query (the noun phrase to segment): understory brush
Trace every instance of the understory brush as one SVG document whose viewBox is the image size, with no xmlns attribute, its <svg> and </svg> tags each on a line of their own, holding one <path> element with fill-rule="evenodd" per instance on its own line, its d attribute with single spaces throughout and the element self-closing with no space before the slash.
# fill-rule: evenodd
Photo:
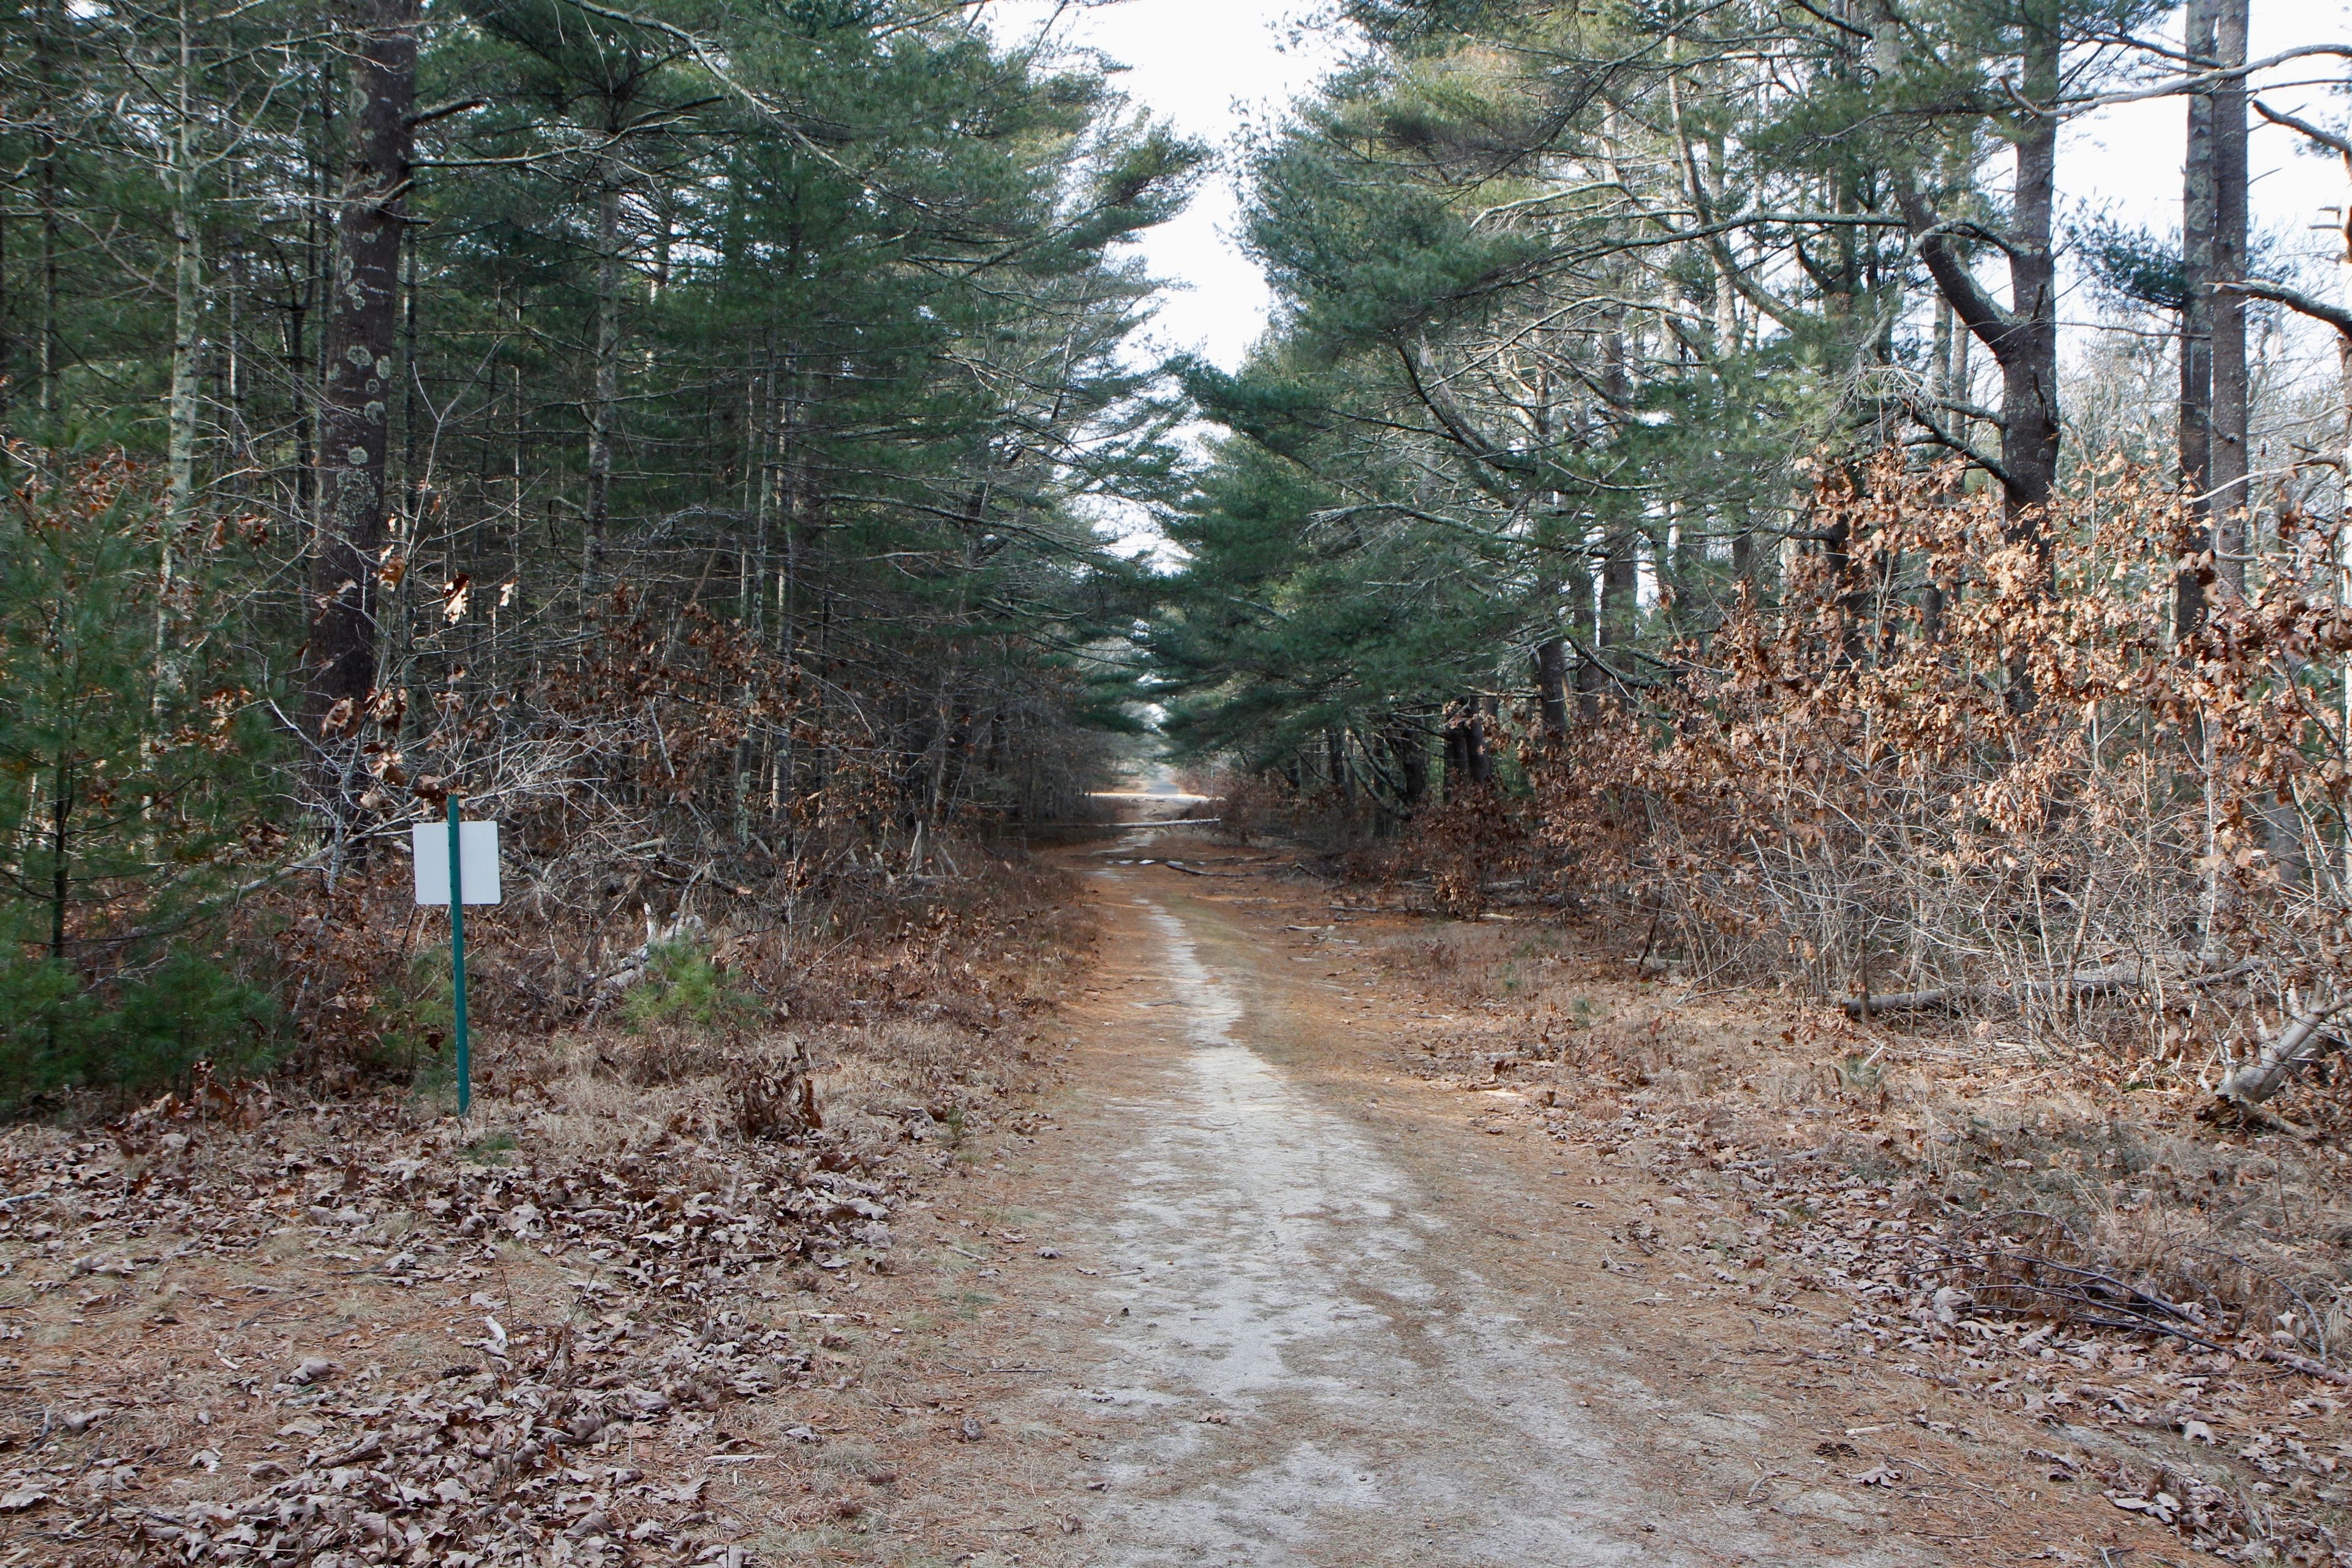
<svg viewBox="0 0 2352 1568">
<path fill-rule="evenodd" d="M 896 686 L 859 693 L 778 650 L 771 632 L 698 601 L 693 575 L 618 567 L 561 658 L 458 660 L 434 687 L 413 648 L 370 670 L 373 687 L 311 711 L 268 648 L 299 619 L 264 630 L 242 619 L 287 580 L 255 520 L 198 523 L 174 513 L 165 476 L 118 453 L 80 459 L 25 450 L 0 500 L 0 816 L 12 825 L 10 875 L 0 882 L 0 1116 L 103 1120 L 208 1064 L 223 1079 L 268 1070 L 329 1098 L 386 1083 L 440 1092 L 455 1035 L 444 910 L 415 908 L 410 831 L 437 831 L 453 795 L 500 826 L 504 903 L 473 910 L 469 1004 L 485 1028 L 552 1031 L 595 1019 L 662 1034 L 741 1035 L 773 1020 L 936 1018 L 985 1029 L 1021 1015 L 1069 921 L 1018 850 L 991 841 L 1000 825 L 1079 816 L 1112 751 L 1107 734 L 1076 718 L 1084 683 L 1036 671 L 967 712 L 941 697 L 898 708 Z M 407 562 L 387 555 L 376 587 L 396 600 Z M 466 622 L 464 574 L 449 587 L 444 624 Z"/>
<path fill-rule="evenodd" d="M 2189 1082 L 2256 1104 L 2327 1046 L 2332 1011 L 2352 1004 L 2346 931 L 2352 931 L 2352 763 L 2342 721 L 2352 639 L 2337 531 L 2287 507 L 2242 595 L 2219 595 L 2195 630 L 2177 631 L 2176 600 L 2191 524 L 2179 496 L 2150 476 L 2118 464 L 2087 466 L 2075 489 L 2052 504 L 2047 561 L 2007 539 L 1994 497 L 1892 461 L 1823 476 L 1809 507 L 1810 537 L 1839 542 L 1791 556 L 1774 600 L 1746 591 L 1722 624 L 1680 645 L 1662 678 L 1586 698 L 1555 735 L 1528 709 L 1488 715 L 1493 782 L 1442 781 L 1398 833 L 1349 837 L 1367 795 L 1265 780 L 1299 827 L 1333 849 L 1333 866 L 1370 893 L 1466 918 L 1491 907 L 1538 907 L 1596 919 L 1613 950 L 1697 984 L 1792 983 L 1861 1016 L 1975 1026 L 2043 1048 L 2087 1042 L 2121 1078 L 2169 1087 Z"/>
<path fill-rule="evenodd" d="M 707 945 L 689 935 L 676 935 L 651 944 L 643 963 L 645 978 L 628 991 L 621 1009 L 622 1016 L 633 1030 L 665 1026 L 707 1031 L 740 1031 L 764 1012 L 758 997 L 740 978 L 718 967 Z"/>
<path fill-rule="evenodd" d="M 7 876 L 0 880 L 0 1117 L 56 1106 L 78 1092 L 120 1100 L 188 1080 L 195 1062 L 208 1058 L 241 1072 L 260 1070 L 282 1055 L 289 1039 L 266 963 L 230 928 L 237 867 L 278 852 L 259 786 L 270 752 L 232 639 L 177 637 L 209 617 L 231 592 L 224 580 L 250 557 L 251 541 L 236 530 L 174 530 L 152 477 L 116 454 L 41 465 L 11 451 L 13 480 L 0 490 L 0 816 L 10 825 Z M 159 579 L 158 554 L 175 564 Z"/>
<path fill-rule="evenodd" d="M 93 1088 L 104 1096 L 141 1095 L 183 1082 L 200 1061 L 238 1076 L 266 1071 L 280 1059 L 289 1044 L 282 1010 L 273 996 L 214 960 L 185 951 L 164 958 L 147 973 L 118 976 L 97 987 L 83 975 L 45 958 L 0 962 L 0 1114 L 58 1102 L 59 1095 Z"/>
<path fill-rule="evenodd" d="M 467 911 L 468 1009 L 475 1028 L 509 1039 L 576 1032 L 641 1037 L 645 1052 L 686 1062 L 724 1058 L 742 1042 L 782 1027 L 918 1020 L 987 1036 L 1018 1026 L 1056 992 L 1090 942 L 1087 919 L 1068 897 L 1065 878 L 1013 847 L 964 844 L 955 849 L 969 875 L 917 879 L 843 872 L 813 888 L 703 885 L 653 914 L 654 882 L 621 859 L 580 900 L 553 869 L 534 886 L 531 867 L 509 867 L 508 903 Z M 290 1069 L 317 1093 L 337 1094 L 444 1073 L 450 1046 L 450 977 L 444 915 L 410 909 L 406 866 L 386 865 L 346 876 L 331 894 L 313 884 L 290 887 L 262 900 L 281 973 L 305 976 L 290 1022 L 300 1042 Z"/>
</svg>

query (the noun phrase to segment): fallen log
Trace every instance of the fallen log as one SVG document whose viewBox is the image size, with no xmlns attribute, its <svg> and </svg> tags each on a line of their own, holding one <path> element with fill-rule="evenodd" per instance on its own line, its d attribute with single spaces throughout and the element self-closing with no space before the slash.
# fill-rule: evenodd
<svg viewBox="0 0 2352 1568">
<path fill-rule="evenodd" d="M 2344 1042 L 2337 1031 L 2328 1026 L 2338 1016 L 2352 1010 L 2352 994 L 2307 1009 L 2284 1024 L 2251 1060 L 2227 1073 L 2214 1090 L 2221 1100 L 2241 1107 L 2257 1105 L 2281 1092 L 2301 1068 Z"/>
<path fill-rule="evenodd" d="M 2078 998 L 2107 994 L 2122 990 L 2144 988 L 2165 977 L 2160 967 L 2129 963 L 2079 971 L 2063 979 L 2032 982 L 2015 990 L 1969 984 L 1910 992 L 1846 997 L 1841 1004 L 1849 1016 L 1857 1020 L 1889 1012 L 1944 1010 L 1952 1012 L 1970 1004 L 2018 1004 L 2021 1000 L 2047 998 L 2063 994 Z M 2206 987 L 2245 973 L 2258 965 L 2250 959 L 2210 974 L 2175 974 L 2172 981 L 2187 990 Z"/>
<path fill-rule="evenodd" d="M 1850 1017 L 1862 1019 L 1888 1011 L 1954 1010 L 1975 1002 L 2016 1002 L 2020 997 L 2067 994 L 2076 996 L 2099 995 L 2143 984 L 2140 965 L 2127 964 L 2080 972 L 2063 980 L 2034 982 L 2016 990 L 1966 984 L 1906 993 L 1849 997 L 1842 1004 Z"/>
<path fill-rule="evenodd" d="M 1913 992 L 1874 994 L 1844 998 L 1843 1005 L 1850 1018 L 1863 1019 L 1883 1014 L 1895 1012 L 1956 1009 L 1980 994 L 1980 988 L 1969 986 L 1953 986 Z"/>
<path fill-rule="evenodd" d="M 590 987 L 589 1013 L 593 1016 L 620 997 L 622 994 L 648 977 L 655 954 L 666 944 L 683 939 L 690 941 L 702 935 L 704 924 L 699 917 L 682 914 L 665 926 L 653 915 L 650 906 L 645 906 L 646 941 L 623 956 L 615 969 L 593 981 Z"/>
<path fill-rule="evenodd" d="M 2352 1386 L 2352 1375 L 2313 1358 L 2263 1345 L 2260 1352 L 2263 1358 L 2280 1365 L 2312 1377 L 2345 1386 Z"/>
</svg>

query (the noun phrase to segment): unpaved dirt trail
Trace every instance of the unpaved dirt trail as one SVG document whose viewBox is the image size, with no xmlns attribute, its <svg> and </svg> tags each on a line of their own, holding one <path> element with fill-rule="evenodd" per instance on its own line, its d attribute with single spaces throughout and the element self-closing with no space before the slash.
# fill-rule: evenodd
<svg viewBox="0 0 2352 1568">
<path fill-rule="evenodd" d="M 1123 1124 L 1133 1143 L 1099 1205 L 1065 1209 L 1061 1229 L 1103 1259 L 1094 1334 L 1066 1348 L 1094 1365 L 1088 1394 L 1125 1418 L 1107 1425 L 1097 1500 L 1080 1513 L 1102 1561 L 1135 1565 L 1337 1563 L 1370 1561 L 1570 1564 L 1774 1560 L 1773 1542 L 1706 1499 L 1663 1496 L 1549 1365 L 1574 1352 L 1547 1311 L 1465 1263 L 1430 1185 L 1385 1154 L 1368 1131 L 1322 1101 L 1252 1045 L 1253 1026 L 1272 1023 L 1242 999 L 1263 989 L 1252 974 L 1222 976 L 1204 962 L 1185 920 L 1152 902 L 1145 921 L 1182 1031 L 1152 1093 L 1131 1093 L 1105 1106 L 1108 1133 Z"/>
<path fill-rule="evenodd" d="M 1563 1182 L 1537 1215 L 1475 1131 L 1426 1124 L 1408 1103 L 1419 1088 L 1360 1073 L 1326 985 L 1245 926 L 1164 886 L 1173 878 L 1112 868 L 1088 871 L 1109 919 L 1103 984 L 1070 1018 L 1081 1037 L 1072 1089 L 1052 1103 L 1060 1127 L 989 1181 L 987 1224 L 966 1245 L 1003 1249 L 961 1281 L 999 1328 L 971 1390 L 986 1409 L 979 1440 L 958 1447 L 914 1510 L 943 1523 L 992 1497 L 1001 1549 L 956 1553 L 908 1548 L 886 1561 L 1167 1565 L 1873 1563 L 1938 1561 L 1877 1528 L 1881 1512 L 1807 1474 L 1767 1470 L 1752 1455 L 1765 1418 L 1711 1386 L 1688 1398 L 1666 1392 L 1643 1314 L 1583 1294 L 1601 1251 L 1541 1222 L 1574 1204 Z"/>
</svg>

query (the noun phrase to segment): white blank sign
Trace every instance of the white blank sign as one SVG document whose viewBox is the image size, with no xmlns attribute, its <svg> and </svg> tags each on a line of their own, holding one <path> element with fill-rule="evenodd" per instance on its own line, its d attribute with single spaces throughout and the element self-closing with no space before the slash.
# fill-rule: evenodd
<svg viewBox="0 0 2352 1568">
<path fill-rule="evenodd" d="M 459 829 L 463 900 L 466 905 L 496 905 L 501 902 L 497 822 L 464 822 Z M 446 906 L 450 902 L 449 834 L 446 821 L 417 824 L 413 829 L 415 899 L 416 904 Z"/>
</svg>

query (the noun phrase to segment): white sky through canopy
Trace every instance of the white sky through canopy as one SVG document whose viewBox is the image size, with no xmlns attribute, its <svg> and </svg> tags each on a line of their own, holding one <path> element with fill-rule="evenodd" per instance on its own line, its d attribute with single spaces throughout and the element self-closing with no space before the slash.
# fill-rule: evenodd
<svg viewBox="0 0 2352 1568">
<path fill-rule="evenodd" d="M 1245 122 L 1265 123 L 1342 60 L 1349 41 L 1343 32 L 1313 25 L 1329 10 L 1317 0 L 992 0 L 983 14 L 995 36 L 1011 46 L 1036 37 L 1043 27 L 1063 46 L 1091 49 L 1123 69 L 1115 79 L 1135 103 L 1230 154 Z M 1200 352 L 1223 367 L 1234 368 L 1264 330 L 1271 300 L 1264 279 L 1239 246 L 1237 172 L 1228 161 L 1183 216 L 1146 237 L 1141 248 L 1155 274 L 1173 285 L 1155 321 L 1156 345 Z M 2185 107 L 2175 98 L 2105 109 L 2067 128 L 2059 174 L 2066 216 L 2095 212 L 2163 231 L 2178 227 Z M 2352 197 L 2340 163 L 2301 153 L 2295 134 L 2256 120 L 2250 142 L 2253 225 L 2273 229 L 2294 248 L 2327 252 L 2334 242 L 2310 228 Z M 2256 58 L 2297 44 L 2352 39 L 2352 0 L 2253 0 L 2251 51 Z M 2347 102 L 2312 83 L 2344 75 L 2344 61 L 2319 57 L 2263 74 L 2257 85 L 2267 102 L 2332 126 L 2342 121 Z M 2094 313 L 2093 302 L 2077 297 L 2066 313 L 2075 322 Z"/>
<path fill-rule="evenodd" d="M 1001 44 L 1016 47 L 1043 37 L 1057 48 L 1096 51 L 1133 104 L 1216 149 L 1222 160 L 1185 214 L 1142 237 L 1139 248 L 1154 276 L 1169 285 L 1138 359 L 1179 351 L 1196 353 L 1225 369 L 1237 368 L 1265 329 L 1273 300 L 1262 273 L 1241 247 L 1240 142 L 1246 128 L 1277 123 L 1290 104 L 1342 63 L 1358 40 L 1321 0 L 988 0 L 981 15 Z M 2170 97 L 2104 109 L 2067 125 L 2059 163 L 2061 242 L 2072 223 L 2095 216 L 2163 233 L 2179 229 L 2186 107 Z M 2336 209 L 2352 202 L 2352 187 L 2339 159 L 2310 156 L 2300 135 L 2254 118 L 2250 140 L 2251 224 L 2277 239 L 2279 253 L 2303 259 L 2297 281 L 2326 299 L 2347 292 L 2335 264 L 2342 250 Z M 2250 58 L 2259 58 L 2300 44 L 2352 39 L 2352 0 L 2252 0 Z M 2346 78 L 2346 60 L 2318 56 L 2260 74 L 2254 85 L 2265 102 L 2337 129 L 2352 102 L 2325 84 Z M 2080 266 L 2062 262 L 2064 354 L 2079 364 L 2106 309 L 2087 286 Z M 1106 497 L 1095 503 L 1105 532 L 1139 552 L 1167 549 L 1143 508 Z M 2331 333 L 2294 317 L 2280 318 L 2291 345 L 2285 374 L 2335 374 Z M 2003 295 L 2003 269 L 1987 265 L 1986 282 Z M 2007 159 L 1993 159 L 1987 179 L 2004 184 Z M 2178 13 L 2162 31 L 2179 37 Z"/>
<path fill-rule="evenodd" d="M 1113 80 L 1136 104 L 1229 155 L 1245 119 L 1264 123 L 1315 86 L 1345 55 L 1339 36 L 1307 25 L 1326 8 L 1313 0 L 1128 0 L 1087 5 L 1044 0 L 995 0 L 983 14 L 1001 41 L 1017 47 L 1048 26 L 1061 45 L 1097 50 L 1110 63 L 1126 68 Z M 1265 327 L 1271 300 L 1261 271 L 1240 249 L 1236 159 L 1228 157 L 1182 216 L 1147 236 L 1141 249 L 1155 275 L 1173 286 L 1154 321 L 1157 346 L 1198 352 L 1226 369 L 1236 368 Z"/>
</svg>

